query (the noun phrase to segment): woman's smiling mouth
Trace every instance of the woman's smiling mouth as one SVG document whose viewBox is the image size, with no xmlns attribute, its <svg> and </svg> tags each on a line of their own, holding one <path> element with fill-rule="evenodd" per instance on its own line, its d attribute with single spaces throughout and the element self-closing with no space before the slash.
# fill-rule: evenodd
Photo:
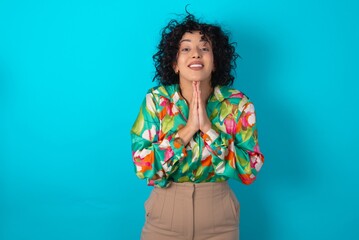
<svg viewBox="0 0 359 240">
<path fill-rule="evenodd" d="M 197 62 L 194 62 L 190 64 L 189 63 L 188 67 L 194 70 L 199 70 L 203 68 L 205 66 L 201 63 Z"/>
</svg>

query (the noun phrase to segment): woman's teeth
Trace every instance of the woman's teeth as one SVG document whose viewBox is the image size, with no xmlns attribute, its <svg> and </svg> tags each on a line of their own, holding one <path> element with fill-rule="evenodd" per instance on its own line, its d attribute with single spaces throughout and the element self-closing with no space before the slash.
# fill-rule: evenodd
<svg viewBox="0 0 359 240">
<path fill-rule="evenodd" d="M 203 65 L 201 64 L 192 64 L 188 67 L 193 67 L 198 68 L 199 67 L 203 67 Z"/>
</svg>

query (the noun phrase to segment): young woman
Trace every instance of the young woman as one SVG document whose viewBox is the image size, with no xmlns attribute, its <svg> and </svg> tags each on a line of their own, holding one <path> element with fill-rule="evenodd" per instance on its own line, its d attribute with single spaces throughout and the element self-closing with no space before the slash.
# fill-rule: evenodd
<svg viewBox="0 0 359 240">
<path fill-rule="evenodd" d="M 137 177 L 147 180 L 148 185 L 154 186 L 150 196 L 145 203 L 146 221 L 142 231 L 141 240 L 175 240 L 188 239 L 235 240 L 239 239 L 239 202 L 227 182 L 230 177 L 239 180 L 246 184 L 253 183 L 265 159 L 259 149 L 254 104 L 241 92 L 230 87 L 234 79 L 230 71 L 236 66 L 235 61 L 238 56 L 228 37 L 219 26 L 199 22 L 193 15 L 189 14 L 181 21 L 172 20 L 163 30 L 157 53 L 153 56 L 156 69 L 155 79 L 159 80 L 160 85 L 149 90 L 143 102 L 138 116 L 131 130 L 133 160 Z"/>
</svg>

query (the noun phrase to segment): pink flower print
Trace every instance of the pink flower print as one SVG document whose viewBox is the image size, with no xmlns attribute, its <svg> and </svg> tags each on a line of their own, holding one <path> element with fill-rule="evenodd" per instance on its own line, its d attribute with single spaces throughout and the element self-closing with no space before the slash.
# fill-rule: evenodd
<svg viewBox="0 0 359 240">
<path fill-rule="evenodd" d="M 160 97 L 160 106 L 162 106 L 166 109 L 166 113 L 171 116 L 173 115 L 172 110 L 172 106 L 170 105 L 172 105 L 169 100 L 169 99 L 162 97 Z"/>
<path fill-rule="evenodd" d="M 249 153 L 250 157 L 250 162 L 251 168 L 255 168 L 257 172 L 260 171 L 261 168 L 263 164 L 263 162 L 259 154 L 252 152 Z"/>
<path fill-rule="evenodd" d="M 172 149 L 171 148 L 167 148 L 169 149 L 166 149 L 165 154 L 164 162 L 168 161 L 168 160 L 174 156 L 174 153 Z"/>
<path fill-rule="evenodd" d="M 224 120 L 224 124 L 226 128 L 226 132 L 229 134 L 235 134 L 236 132 L 236 124 L 235 120 L 234 120 L 232 115 L 230 115 Z"/>
<path fill-rule="evenodd" d="M 154 186 L 155 185 L 154 182 L 155 184 L 154 180 L 150 179 L 148 181 L 148 186 Z"/>
<path fill-rule="evenodd" d="M 242 111 L 241 122 L 242 126 L 245 127 L 251 127 L 255 125 L 256 120 L 254 112 L 250 111 L 244 111 L 243 113 Z"/>
<path fill-rule="evenodd" d="M 154 137 L 156 133 L 156 128 L 153 124 L 151 128 L 152 129 L 148 129 L 143 132 L 142 137 L 147 140 L 149 141 L 153 141 Z"/>
<path fill-rule="evenodd" d="M 244 96 L 244 94 L 240 92 L 232 94 L 231 94 L 230 98 L 241 98 L 241 100 Z"/>
<path fill-rule="evenodd" d="M 160 98 L 160 106 L 164 106 L 168 105 L 169 101 L 170 100 L 162 96 Z"/>
<path fill-rule="evenodd" d="M 253 149 L 254 152 L 260 152 L 260 148 L 258 144 L 256 144 Z"/>
<path fill-rule="evenodd" d="M 165 150 L 164 157 L 164 162 L 168 161 L 168 160 L 174 156 L 174 153 L 170 145 L 170 142 L 172 138 L 171 135 L 168 139 L 164 139 L 160 145 L 159 144 L 159 148 L 162 150 Z"/>
</svg>

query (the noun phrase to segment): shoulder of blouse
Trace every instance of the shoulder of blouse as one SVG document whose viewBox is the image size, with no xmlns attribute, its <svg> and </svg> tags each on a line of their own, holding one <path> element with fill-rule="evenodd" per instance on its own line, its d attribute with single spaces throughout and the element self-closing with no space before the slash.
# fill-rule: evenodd
<svg viewBox="0 0 359 240">
<path fill-rule="evenodd" d="M 173 93 L 176 92 L 178 87 L 174 84 L 175 85 L 160 85 L 150 88 L 147 92 L 147 94 L 151 94 L 156 101 L 158 101 L 161 97 L 163 98 L 170 99 Z"/>
<path fill-rule="evenodd" d="M 233 104 L 238 104 L 239 109 L 241 109 L 246 103 L 250 102 L 249 98 L 246 94 L 241 91 L 231 87 L 227 86 L 216 86 L 214 90 L 214 94 L 217 100 L 221 102 L 225 100 L 226 100 Z"/>
</svg>

